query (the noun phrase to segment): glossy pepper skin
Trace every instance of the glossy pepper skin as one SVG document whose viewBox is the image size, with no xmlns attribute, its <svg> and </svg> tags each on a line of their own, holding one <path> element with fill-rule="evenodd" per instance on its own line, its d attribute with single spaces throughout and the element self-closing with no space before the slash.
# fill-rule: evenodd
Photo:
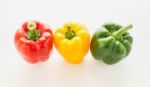
<svg viewBox="0 0 150 87">
<path fill-rule="evenodd" d="M 105 62 L 103 63 L 110 64 L 114 64 L 120 61 L 126 57 L 130 53 L 131 49 L 131 47 L 133 40 L 132 36 L 127 32 L 128 30 L 132 28 L 132 25 L 124 26 L 119 25 L 114 23 L 108 23 L 106 24 L 105 24 L 99 29 L 95 32 L 93 36 L 91 41 L 90 46 L 91 53 L 94 58 L 99 60 L 103 60 Z"/>
<path fill-rule="evenodd" d="M 83 58 L 87 53 L 89 49 L 90 43 L 90 35 L 87 29 L 84 25 L 77 23 L 71 22 L 69 22 L 65 24 L 61 27 L 57 29 L 54 35 L 54 42 L 55 46 L 60 53 L 64 58 L 64 59 L 70 63 L 75 64 L 82 63 L 80 62 L 84 59 Z"/>
<path fill-rule="evenodd" d="M 14 39 L 15 46 L 18 51 L 23 58 L 28 62 L 33 64 L 41 61 L 42 62 L 48 60 L 49 57 L 52 51 L 53 45 L 53 35 L 51 29 L 46 25 L 40 22 L 36 21 L 28 21 L 26 22 L 16 31 Z"/>
</svg>

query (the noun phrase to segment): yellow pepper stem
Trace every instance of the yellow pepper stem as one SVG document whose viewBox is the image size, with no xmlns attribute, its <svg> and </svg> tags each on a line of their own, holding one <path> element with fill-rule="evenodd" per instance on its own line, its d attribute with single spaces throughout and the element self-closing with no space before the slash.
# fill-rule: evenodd
<svg viewBox="0 0 150 87">
<path fill-rule="evenodd" d="M 68 25 L 67 27 L 66 38 L 70 40 L 74 37 L 75 37 L 75 32 L 73 30 L 72 32 L 71 25 Z"/>
</svg>

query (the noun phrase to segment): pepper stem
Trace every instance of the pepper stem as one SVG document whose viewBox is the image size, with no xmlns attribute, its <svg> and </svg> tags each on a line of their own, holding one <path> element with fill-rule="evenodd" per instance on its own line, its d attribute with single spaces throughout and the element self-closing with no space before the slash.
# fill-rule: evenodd
<svg viewBox="0 0 150 87">
<path fill-rule="evenodd" d="M 130 24 L 126 26 L 113 33 L 113 34 L 115 37 L 119 37 L 124 33 L 131 29 L 132 29 L 133 25 L 131 24 Z"/>
<path fill-rule="evenodd" d="M 36 28 L 37 27 L 35 22 L 31 21 L 32 22 L 28 22 L 27 25 L 28 30 L 27 34 L 27 38 L 30 40 L 36 40 L 41 36 L 40 33 Z"/>
<path fill-rule="evenodd" d="M 73 38 L 75 36 L 75 32 L 73 30 L 72 32 L 71 25 L 68 25 L 67 27 L 66 38 L 70 39 L 69 40 Z"/>
</svg>

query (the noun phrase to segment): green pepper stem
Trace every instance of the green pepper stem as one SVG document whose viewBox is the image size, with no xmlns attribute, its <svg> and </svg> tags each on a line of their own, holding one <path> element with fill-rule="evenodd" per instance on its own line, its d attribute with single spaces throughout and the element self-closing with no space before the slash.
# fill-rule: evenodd
<svg viewBox="0 0 150 87">
<path fill-rule="evenodd" d="M 70 39 L 69 40 L 73 38 L 75 35 L 76 34 L 72 31 L 71 26 L 72 25 L 68 25 L 67 27 L 66 38 Z"/>
<path fill-rule="evenodd" d="M 27 38 L 30 40 L 37 40 L 40 36 L 40 32 L 35 28 L 37 27 L 35 22 L 31 21 L 32 22 L 28 22 L 27 25 L 28 30 L 27 34 Z"/>
<path fill-rule="evenodd" d="M 119 37 L 124 33 L 131 29 L 132 29 L 133 25 L 131 24 L 130 24 L 126 26 L 113 33 L 113 34 L 115 37 Z"/>
</svg>

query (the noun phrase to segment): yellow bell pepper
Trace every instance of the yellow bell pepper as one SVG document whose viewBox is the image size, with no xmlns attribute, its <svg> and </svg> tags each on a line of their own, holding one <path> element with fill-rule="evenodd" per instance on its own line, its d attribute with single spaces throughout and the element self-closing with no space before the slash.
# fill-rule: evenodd
<svg viewBox="0 0 150 87">
<path fill-rule="evenodd" d="M 56 48 L 64 58 L 66 60 L 71 63 L 76 64 L 81 63 L 84 57 L 87 53 L 89 49 L 90 41 L 90 35 L 87 29 L 84 25 L 77 23 L 71 22 L 69 22 L 65 24 L 61 27 L 57 29 L 54 35 L 54 43 Z"/>
</svg>

